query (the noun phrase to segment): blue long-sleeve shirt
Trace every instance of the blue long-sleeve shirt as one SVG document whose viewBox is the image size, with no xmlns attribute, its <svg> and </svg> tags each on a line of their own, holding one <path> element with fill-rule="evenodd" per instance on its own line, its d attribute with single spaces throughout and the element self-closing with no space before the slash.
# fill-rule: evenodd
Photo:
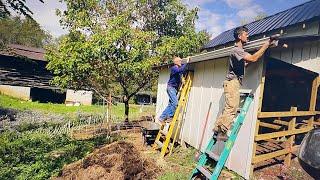
<svg viewBox="0 0 320 180">
<path fill-rule="evenodd" d="M 186 71 L 187 63 L 184 63 L 186 64 L 182 64 L 179 68 L 177 65 L 175 65 L 170 68 L 171 74 L 170 72 L 170 77 L 168 82 L 168 86 L 174 87 L 174 88 L 178 89 L 180 85 L 182 76 L 185 71 Z"/>
</svg>

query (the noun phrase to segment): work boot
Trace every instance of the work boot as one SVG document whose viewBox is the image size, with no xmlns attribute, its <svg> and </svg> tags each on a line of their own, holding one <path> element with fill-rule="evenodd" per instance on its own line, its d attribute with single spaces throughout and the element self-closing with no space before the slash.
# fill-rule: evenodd
<svg viewBox="0 0 320 180">
<path fill-rule="evenodd" d="M 228 134 L 225 132 L 220 132 L 217 136 L 217 140 L 222 141 L 227 141 L 229 138 Z"/>
<path fill-rule="evenodd" d="M 157 123 L 161 126 L 165 126 L 166 124 L 165 120 L 159 119 L 158 119 Z"/>
<path fill-rule="evenodd" d="M 229 129 L 224 126 L 222 124 L 220 127 L 220 130 L 217 136 L 217 140 L 223 141 L 227 141 L 229 138 L 230 134 L 230 130 L 227 130 Z"/>
</svg>

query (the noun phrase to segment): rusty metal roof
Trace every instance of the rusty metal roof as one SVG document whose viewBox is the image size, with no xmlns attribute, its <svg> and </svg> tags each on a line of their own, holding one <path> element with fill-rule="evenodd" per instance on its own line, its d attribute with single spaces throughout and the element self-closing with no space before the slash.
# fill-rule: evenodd
<svg viewBox="0 0 320 180">
<path fill-rule="evenodd" d="M 262 19 L 257 21 L 252 22 L 246 25 L 245 25 L 249 30 L 249 36 L 259 35 L 275 30 L 280 29 L 300 23 L 308 21 L 316 20 L 320 20 L 320 0 L 312 0 L 284 11 L 275 14 Z M 235 28 L 233 28 L 222 33 L 213 39 L 202 48 L 204 49 L 208 49 L 223 45 L 225 45 L 234 41 L 233 32 Z"/>
<path fill-rule="evenodd" d="M 12 56 L 19 56 L 34 60 L 46 61 L 44 57 L 45 51 L 45 50 L 41 48 L 37 48 L 29 47 L 21 45 L 15 44 L 9 44 L 6 49 L 1 51 L 0 53 L 1 55 Z"/>
</svg>

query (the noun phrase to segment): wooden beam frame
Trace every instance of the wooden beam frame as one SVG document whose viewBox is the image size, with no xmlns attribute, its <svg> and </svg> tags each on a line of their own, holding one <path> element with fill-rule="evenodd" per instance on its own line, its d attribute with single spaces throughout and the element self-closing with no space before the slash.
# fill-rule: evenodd
<svg viewBox="0 0 320 180">
<path fill-rule="evenodd" d="M 286 117 L 303 116 L 312 116 L 316 115 L 316 112 L 314 111 L 299 111 L 295 112 L 289 111 L 285 111 L 287 112 L 262 112 L 258 113 L 258 118 L 265 118 L 282 117 Z"/>
<path fill-rule="evenodd" d="M 283 121 L 279 119 L 277 119 L 273 121 L 274 123 L 279 124 L 284 126 L 288 126 L 289 124 L 289 122 Z"/>
<path fill-rule="evenodd" d="M 311 92 L 310 101 L 309 110 L 311 111 L 315 111 L 317 98 L 317 92 L 319 84 L 319 76 L 315 78 L 312 83 L 312 88 Z M 315 118 L 314 116 L 313 116 L 308 119 L 308 125 L 309 127 L 313 127 Z"/>
<path fill-rule="evenodd" d="M 263 127 L 269 128 L 277 130 L 279 130 L 282 126 L 269 123 L 264 122 L 260 122 L 260 126 Z"/>
<path fill-rule="evenodd" d="M 316 111 L 317 94 L 318 88 L 320 84 L 320 76 L 316 77 L 312 82 L 312 88 L 311 92 L 309 110 L 307 111 L 298 111 L 296 107 L 292 107 L 290 111 L 282 112 L 261 112 L 262 108 L 262 104 L 264 91 L 265 77 L 265 68 L 266 64 L 264 64 L 262 77 L 260 84 L 260 93 L 257 118 L 258 118 L 255 131 L 255 136 L 254 140 L 251 167 L 251 171 L 250 176 L 252 177 L 254 166 L 257 163 L 270 159 L 281 156 L 285 156 L 284 163 L 286 166 L 290 166 L 293 152 L 297 151 L 299 145 L 294 145 L 295 135 L 308 132 L 313 129 L 314 124 L 320 125 L 320 122 L 316 121 L 315 116 L 320 114 L 320 111 Z M 271 140 L 271 141 L 275 138 L 283 137 L 285 136 L 289 137 L 285 143 L 285 148 L 280 150 L 275 151 L 270 153 L 260 155 L 256 155 L 256 150 L 258 145 L 258 141 L 266 141 Z M 284 131 L 268 133 L 264 134 L 259 134 L 259 127 L 265 127 L 277 130 L 281 129 L 282 126 L 286 126 L 289 128 Z M 297 117 L 301 117 L 306 115 L 307 123 L 304 127 L 297 128 L 296 121 Z M 261 119 L 265 118 L 274 118 L 274 120 L 270 122 L 261 122 Z M 291 119 L 289 122 L 281 120 L 282 117 L 286 117 Z"/>
<path fill-rule="evenodd" d="M 292 153 L 298 150 L 299 146 L 300 145 L 297 145 L 291 148 L 292 149 L 287 148 L 287 149 L 280 150 L 273 152 L 265 154 L 259 155 L 257 155 L 253 158 L 252 163 L 255 164 L 260 162 L 263 161 L 277 157 L 288 154 L 288 153 Z"/>
<path fill-rule="evenodd" d="M 255 136 L 255 141 L 258 141 L 270 139 L 280 137 L 287 136 L 295 134 L 299 134 L 307 132 L 313 129 L 314 128 L 308 127 L 305 128 L 297 129 L 285 131 L 277 132 L 268 133 L 264 134 L 260 134 Z"/>
<path fill-rule="evenodd" d="M 287 149 L 291 150 L 294 144 L 295 135 L 294 134 L 290 136 L 286 142 L 286 149 Z M 286 155 L 284 163 L 287 167 L 290 167 L 291 164 L 292 152 L 290 152 Z M 296 125 L 296 117 L 293 117 L 290 121 L 288 127 L 289 132 L 290 130 L 294 130 Z M 297 111 L 297 107 L 291 107 L 291 111 L 295 112 Z"/>
</svg>

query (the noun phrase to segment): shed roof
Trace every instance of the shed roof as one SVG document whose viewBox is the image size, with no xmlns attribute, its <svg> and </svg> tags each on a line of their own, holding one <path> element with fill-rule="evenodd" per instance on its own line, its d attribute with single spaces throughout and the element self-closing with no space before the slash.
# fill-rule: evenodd
<svg viewBox="0 0 320 180">
<path fill-rule="evenodd" d="M 315 20 L 320 20 L 320 0 L 313 0 L 302 4 L 286 10 L 267 17 L 260 20 L 255 21 L 245 25 L 249 30 L 249 36 L 261 35 L 271 31 L 280 29 L 297 24 L 304 22 Z M 235 40 L 233 36 L 233 30 L 236 28 L 233 28 L 222 33 L 210 41 L 205 45 L 204 45 L 203 49 L 209 49 L 213 48 L 233 42 Z"/>
<path fill-rule="evenodd" d="M 6 50 L 0 52 L 1 55 L 12 56 L 20 56 L 25 57 L 29 59 L 35 60 L 46 61 L 44 57 L 45 51 L 44 49 L 40 48 L 29 47 L 27 46 L 15 44 L 10 44 Z"/>
<path fill-rule="evenodd" d="M 216 60 L 220 58 L 228 57 L 233 46 L 232 46 L 224 48 L 195 55 L 190 57 L 190 59 L 189 63 L 196 63 L 205 61 L 210 60 Z M 279 39 L 279 46 L 271 48 L 282 48 L 281 44 L 289 44 L 289 48 L 293 42 L 298 41 L 300 42 L 305 41 L 311 42 L 312 41 L 320 41 L 320 35 L 303 35 L 301 36 L 281 37 Z M 253 41 L 250 41 L 244 45 L 244 49 L 249 52 L 254 51 L 261 47 L 266 41 L 269 41 L 269 37 L 265 37 L 265 38 L 258 39 Z M 163 68 L 165 67 L 169 67 L 174 64 L 170 63 L 164 63 L 166 64 L 161 64 L 153 67 L 153 69 Z"/>
</svg>

